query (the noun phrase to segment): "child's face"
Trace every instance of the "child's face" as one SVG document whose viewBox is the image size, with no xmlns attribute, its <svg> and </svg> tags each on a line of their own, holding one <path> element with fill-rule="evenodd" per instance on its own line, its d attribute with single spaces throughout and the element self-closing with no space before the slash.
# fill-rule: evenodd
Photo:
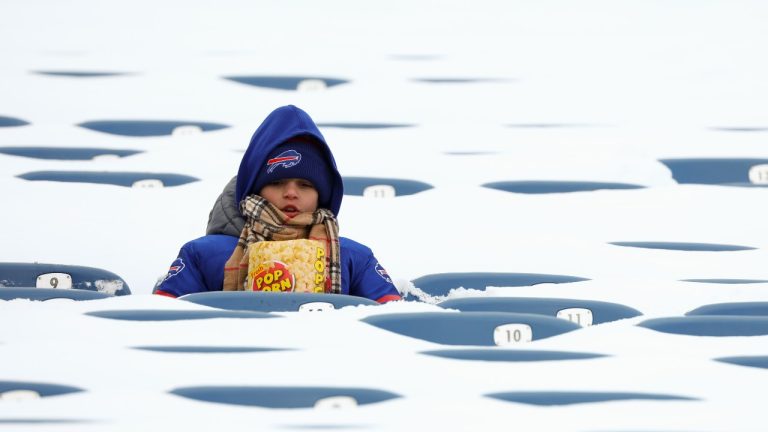
<svg viewBox="0 0 768 432">
<path fill-rule="evenodd" d="M 259 195 L 281 210 L 285 214 L 291 218 L 303 212 L 314 212 L 318 206 L 318 193 L 314 186 L 310 181 L 303 179 L 295 179 L 285 179 L 269 183 L 262 188 Z"/>
</svg>

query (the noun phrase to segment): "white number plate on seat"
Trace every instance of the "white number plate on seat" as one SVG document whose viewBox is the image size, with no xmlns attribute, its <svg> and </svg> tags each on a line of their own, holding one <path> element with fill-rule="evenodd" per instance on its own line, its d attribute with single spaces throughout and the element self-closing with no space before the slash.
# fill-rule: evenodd
<svg viewBox="0 0 768 432">
<path fill-rule="evenodd" d="M 333 310 L 335 309 L 334 305 L 330 303 L 324 302 L 308 302 L 310 303 L 305 303 L 299 306 L 298 312 L 323 312 Z"/>
<path fill-rule="evenodd" d="M 48 273 L 46 274 L 42 274 L 37 277 L 36 286 L 38 288 L 47 288 L 72 289 L 72 280 L 71 275 L 64 273 Z"/>
<path fill-rule="evenodd" d="M 494 341 L 497 346 L 505 346 L 531 342 L 533 338 L 532 328 L 526 324 L 505 324 L 499 326 L 494 329 Z"/>
</svg>

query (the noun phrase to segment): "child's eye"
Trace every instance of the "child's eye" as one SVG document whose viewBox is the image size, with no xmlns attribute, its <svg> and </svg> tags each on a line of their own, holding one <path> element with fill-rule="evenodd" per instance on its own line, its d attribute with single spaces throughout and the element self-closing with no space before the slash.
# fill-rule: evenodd
<svg viewBox="0 0 768 432">
<path fill-rule="evenodd" d="M 311 188 L 313 189 L 315 188 L 313 184 L 311 182 L 307 181 L 303 181 L 299 183 L 301 187 L 307 188 Z"/>
</svg>

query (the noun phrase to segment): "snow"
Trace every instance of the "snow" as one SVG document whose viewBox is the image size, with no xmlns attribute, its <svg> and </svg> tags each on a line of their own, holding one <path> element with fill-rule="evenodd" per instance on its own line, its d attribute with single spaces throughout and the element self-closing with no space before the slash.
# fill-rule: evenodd
<svg viewBox="0 0 768 432">
<path fill-rule="evenodd" d="M 720 357 L 768 355 L 768 337 L 709 337 L 666 334 L 636 326 L 645 319 L 678 316 L 705 304 L 768 300 L 768 283 L 730 285 L 685 282 L 681 279 L 768 279 L 768 230 L 764 230 L 768 188 L 678 184 L 660 158 L 767 158 L 766 131 L 730 132 L 721 128 L 767 128 L 768 64 L 760 53 L 768 36 L 768 5 L 760 1 L 526 1 L 250 2 L 245 0 L 132 2 L 6 0 L 0 4 L 0 115 L 29 121 L 28 126 L 0 127 L 0 146 L 98 147 L 144 151 L 128 158 L 100 157 L 87 161 L 42 160 L 1 154 L 0 262 L 59 263 L 103 268 L 123 277 L 134 295 L 94 301 L 0 301 L 0 380 L 59 384 L 83 388 L 83 392 L 37 399 L 12 394 L 0 400 L 0 429 L 133 431 L 137 429 L 232 430 L 429 430 L 693 431 L 762 431 L 767 371 L 713 361 Z M 273 319 L 220 319 L 142 322 L 111 320 L 85 314 L 108 310 L 203 310 L 207 307 L 149 294 L 184 242 L 202 235 L 213 200 L 235 172 L 252 132 L 272 109 L 290 103 L 305 109 L 317 122 L 399 123 L 414 126 L 385 129 L 323 128 L 343 175 L 420 180 L 435 188 L 413 195 L 380 200 L 346 195 L 340 214 L 341 234 L 369 245 L 402 291 L 413 289 L 409 281 L 431 273 L 469 271 L 563 274 L 590 279 L 578 283 L 454 290 L 449 297 L 489 295 L 588 299 L 619 303 L 640 310 L 644 316 L 596 325 L 513 348 L 600 353 L 608 357 L 584 360 L 529 362 L 462 361 L 423 355 L 424 351 L 451 347 L 390 333 L 360 320 L 378 314 L 445 311 L 431 303 L 404 303 L 350 307 L 323 314 L 280 313 Z M 360 387 L 395 392 L 400 398 L 349 409 L 272 409 L 195 401 L 169 393 L 175 388 L 207 385 Z M 17 175 L 40 170 L 169 172 L 194 176 L 201 181 L 168 188 L 128 188 L 106 185 L 25 181 Z M 694 401 L 621 401 L 546 407 L 520 404 L 484 397 L 492 392 L 533 391 L 623 391 L 687 396 Z M 201 134 L 189 129 L 167 136 L 137 138 L 100 133 L 75 126 L 87 120 L 175 120 L 223 123 L 231 127 Z M 505 180 L 561 180 L 633 183 L 645 189 L 533 195 L 516 194 L 480 187 L 485 183 Z M 349 84 L 300 92 L 254 88 L 221 78 L 239 75 L 318 76 L 351 80 Z M 753 251 L 691 252 L 620 247 L 609 243 L 622 241 L 696 242 L 751 246 Z M 263 347 L 283 350 L 245 353 L 169 353 L 135 349 L 148 346 Z M 36 71 L 126 72 L 112 77 L 80 78 L 41 75 Z M 468 83 L 424 83 L 434 79 L 479 79 Z M 104 281 L 102 291 L 120 289 L 113 281 Z"/>
</svg>

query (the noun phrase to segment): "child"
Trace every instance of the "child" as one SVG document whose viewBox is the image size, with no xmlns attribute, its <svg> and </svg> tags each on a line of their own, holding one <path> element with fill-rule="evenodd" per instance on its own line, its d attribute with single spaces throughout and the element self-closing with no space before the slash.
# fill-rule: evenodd
<svg viewBox="0 0 768 432">
<path fill-rule="evenodd" d="M 331 151 L 313 120 L 300 108 L 290 105 L 275 109 L 256 130 L 242 159 L 237 176 L 231 180 L 211 211 L 207 235 L 184 244 L 165 278 L 155 289 L 154 293 L 174 297 L 196 292 L 252 289 L 254 285 L 245 286 L 249 250 L 260 246 L 259 242 L 310 239 L 319 240 L 326 245 L 321 267 L 327 268 L 325 281 L 321 285 L 324 292 L 346 294 L 364 297 L 383 303 L 401 298 L 391 280 L 370 249 L 361 244 L 339 236 L 336 219 L 343 196 L 343 184 Z"/>
</svg>

